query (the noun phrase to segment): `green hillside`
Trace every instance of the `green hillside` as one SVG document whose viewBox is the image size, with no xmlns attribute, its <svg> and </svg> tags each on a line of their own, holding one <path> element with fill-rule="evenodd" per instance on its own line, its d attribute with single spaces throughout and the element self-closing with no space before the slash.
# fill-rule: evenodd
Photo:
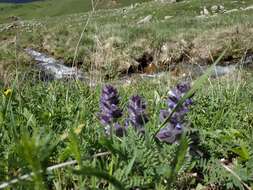
<svg viewBox="0 0 253 190">
<path fill-rule="evenodd" d="M 63 15 L 74 13 L 86 12 L 92 9 L 92 0 L 45 0 L 41 1 L 23 4 L 12 4 L 0 3 L 0 22 L 6 22 L 10 21 L 9 17 L 14 16 L 20 17 L 22 19 L 29 19 L 34 18 L 47 17 Z M 116 8 L 130 5 L 134 3 L 149 1 L 147 0 L 120 0 L 116 1 L 110 0 L 100 0 L 98 1 L 94 0 L 94 8 L 98 9 L 103 8 L 107 9 L 108 8 Z"/>
</svg>

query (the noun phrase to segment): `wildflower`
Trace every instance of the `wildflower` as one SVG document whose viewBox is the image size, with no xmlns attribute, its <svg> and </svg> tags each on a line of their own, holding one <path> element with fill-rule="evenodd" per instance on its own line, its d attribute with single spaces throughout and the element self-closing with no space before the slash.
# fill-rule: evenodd
<svg viewBox="0 0 253 190">
<path fill-rule="evenodd" d="M 146 108 L 146 104 L 145 102 L 140 96 L 136 95 L 137 96 L 132 96 L 129 103 L 128 108 L 129 117 L 128 118 L 126 121 L 126 124 L 128 127 L 130 123 L 136 130 L 140 132 L 144 132 L 144 130 L 143 126 L 149 121 L 147 116 L 145 112 Z"/>
<path fill-rule="evenodd" d="M 110 128 L 113 126 L 116 132 L 116 135 L 123 136 L 123 132 L 124 130 L 119 124 L 115 123 L 122 115 L 122 110 L 118 107 L 119 101 L 119 96 L 117 91 L 114 87 L 110 85 L 106 85 L 102 90 L 102 93 L 100 99 L 100 113 L 99 115 L 101 123 L 106 126 L 105 129 L 106 134 L 110 135 L 112 130 L 113 132 L 114 130 Z"/>
<path fill-rule="evenodd" d="M 107 85 L 103 88 L 102 93 L 100 100 L 100 119 L 102 124 L 107 125 L 114 121 L 122 116 L 122 110 L 118 107 L 119 99 L 118 93 L 116 89 L 112 86 L 111 85 Z"/>
<path fill-rule="evenodd" d="M 157 134 L 156 136 L 160 141 L 170 143 L 174 143 L 183 132 L 184 130 L 184 118 L 188 111 L 189 113 L 189 106 L 193 104 L 192 99 L 186 99 L 184 103 L 181 106 L 177 107 L 177 105 L 179 101 L 185 94 L 190 89 L 190 85 L 186 83 L 182 83 L 177 85 L 176 88 L 173 89 L 169 92 L 169 96 L 167 102 L 168 109 L 166 110 L 161 110 L 160 113 L 160 119 L 162 123 L 166 118 L 168 118 L 169 117 L 173 109 L 177 108 L 173 114 L 171 116 L 166 127 L 162 128 Z"/>
<path fill-rule="evenodd" d="M 3 92 L 6 97 L 10 97 L 11 96 L 13 91 L 11 90 L 13 89 L 8 88 L 3 91 L 5 92 Z"/>
<path fill-rule="evenodd" d="M 156 136 L 160 141 L 169 143 L 171 144 L 175 142 L 179 137 L 182 134 L 183 130 L 183 126 L 182 126 L 179 124 L 176 125 L 176 126 L 170 123 L 164 128 L 162 128 Z"/>
</svg>

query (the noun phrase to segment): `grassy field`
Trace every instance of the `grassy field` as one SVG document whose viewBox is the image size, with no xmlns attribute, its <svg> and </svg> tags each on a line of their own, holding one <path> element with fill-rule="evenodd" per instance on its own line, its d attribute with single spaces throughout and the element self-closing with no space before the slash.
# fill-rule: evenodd
<svg viewBox="0 0 253 190">
<path fill-rule="evenodd" d="M 185 133 L 177 138 L 177 143 L 167 143 L 159 141 L 155 136 L 164 120 L 160 119 L 161 113 L 170 105 L 169 92 L 178 84 L 183 82 L 181 73 L 178 78 L 167 71 L 162 78 L 146 79 L 138 78 L 130 82 L 119 80 L 124 72 L 131 66 L 136 66 L 136 59 L 142 57 L 145 52 L 152 56 L 154 64 L 163 71 L 177 64 L 211 64 L 227 49 L 219 64 L 223 64 L 227 61 L 239 64 L 245 55 L 250 55 L 253 51 L 252 23 L 253 11 L 245 8 L 253 5 L 253 0 L 243 1 L 200 0 L 182 1 L 175 3 L 144 2 L 135 6 L 117 7 L 89 12 L 87 6 L 82 8 L 79 1 L 64 1 L 61 7 L 55 0 L 24 5 L 2 5 L 6 15 L 1 15 L 0 36 L 0 107 L 0 189 L 53 189 L 57 190 L 70 189 L 95 189 L 164 190 L 168 189 L 225 190 L 235 189 L 248 190 L 253 189 L 253 92 L 253 79 L 252 68 L 247 70 L 239 65 L 236 72 L 220 78 L 208 78 L 207 74 L 199 78 L 187 81 L 193 86 L 186 96 L 194 101 L 185 117 L 181 120 Z M 58 59 L 63 59 L 67 65 L 76 65 L 89 76 L 101 79 L 102 83 L 92 87 L 80 81 L 57 81 L 45 82 L 39 81 L 33 67 L 35 63 L 23 50 L 28 47 L 46 53 Z M 124 137 L 114 134 L 108 136 L 108 130 L 101 120 L 101 112 L 106 110 L 114 117 L 110 124 L 113 130 L 116 125 L 125 126 L 132 117 L 141 117 L 141 133 L 134 123 L 127 128 Z M 204 6 L 211 10 L 212 5 L 222 5 L 228 10 L 242 7 L 238 12 L 211 14 L 205 17 L 199 17 Z M 105 84 L 113 84 L 118 91 L 119 101 L 114 90 L 109 96 L 117 106 L 107 105 L 106 109 L 100 103 L 107 97 L 103 91 Z M 139 95 L 146 104 L 137 103 L 130 109 L 132 95 Z M 18 16 L 27 20 L 11 21 L 5 20 L 11 15 Z M 136 24 L 148 15 L 153 15 L 148 23 Z M 123 113 L 121 117 L 112 111 L 119 107 Z M 181 103 L 180 100 L 174 114 L 178 114 Z M 122 5 L 130 5 L 131 1 L 121 1 Z M 38 11 L 31 12 L 31 8 Z"/>
<path fill-rule="evenodd" d="M 56 0 L 44 0 L 46 1 L 41 1 L 25 4 L 18 4 L 0 3 L 0 8 L 1 12 L 0 19 L 0 23 L 7 22 L 11 20 L 11 16 L 19 17 L 22 19 L 40 18 L 72 14 L 73 13 L 79 13 L 86 12 L 92 10 L 92 6 L 97 9 L 118 8 L 124 6 L 128 6 L 132 4 L 141 2 L 145 2 L 145 0 L 127 0 L 111 1 L 103 0 L 98 1 L 94 0 L 93 5 L 91 0 L 61 0 L 60 2 Z"/>
<path fill-rule="evenodd" d="M 132 85 L 118 87 L 120 98 L 120 106 L 126 114 L 130 96 L 138 94 L 147 101 L 147 113 L 149 121 L 145 126 L 145 136 L 140 136 L 131 128 L 127 128 L 127 136 L 120 138 L 113 135 L 111 139 L 105 135 L 104 128 L 98 119 L 99 107 L 99 99 L 102 86 L 90 88 L 82 83 L 74 82 L 65 83 L 59 82 L 33 84 L 33 81 L 19 84 L 18 79 L 10 88 L 11 92 L 2 95 L 0 109 L 1 136 L 0 145 L 0 162 L 1 166 L 0 181 L 3 182 L 33 171 L 32 181 L 21 180 L 13 185 L 14 189 L 127 189 L 172 189 L 246 189 L 252 185 L 252 169 L 253 164 L 252 135 L 253 118 L 252 101 L 252 76 L 246 73 L 238 73 L 232 77 L 220 79 L 204 83 L 206 87 L 198 90 L 194 97 L 194 103 L 187 117 L 187 122 L 191 123 L 192 135 L 182 140 L 180 145 L 156 142 L 153 136 L 160 125 L 159 114 L 160 110 L 166 108 L 166 100 L 168 91 L 175 83 L 162 83 L 158 81 L 148 82 L 144 80 Z M 68 162 L 72 160 L 78 161 L 72 165 L 52 170 L 45 168 L 61 163 Z M 123 124 L 125 116 L 118 122 Z"/>
</svg>

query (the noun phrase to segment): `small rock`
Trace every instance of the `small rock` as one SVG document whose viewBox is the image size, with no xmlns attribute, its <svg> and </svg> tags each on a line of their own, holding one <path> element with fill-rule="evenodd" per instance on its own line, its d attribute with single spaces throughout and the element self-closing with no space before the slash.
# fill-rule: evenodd
<svg viewBox="0 0 253 190">
<path fill-rule="evenodd" d="M 161 51 L 163 53 L 167 52 L 169 48 L 168 47 L 165 43 L 163 46 L 162 44 Z"/>
<path fill-rule="evenodd" d="M 27 52 L 28 56 L 29 55 L 35 60 L 37 61 L 36 67 L 40 70 L 41 74 L 40 76 L 42 80 L 48 81 L 49 80 L 71 79 L 78 79 L 82 80 L 85 79 L 83 73 L 75 67 L 68 67 L 64 65 L 62 61 L 57 60 L 44 54 L 28 48 L 24 50 Z"/>
<path fill-rule="evenodd" d="M 224 11 L 225 9 L 226 8 L 222 5 L 219 5 L 219 9 L 220 11 Z"/>
<path fill-rule="evenodd" d="M 197 18 L 208 18 L 204 15 L 199 15 L 197 16 L 195 17 Z"/>
<path fill-rule="evenodd" d="M 228 10 L 223 13 L 227 14 L 233 12 L 235 12 L 239 10 L 237 9 L 230 9 L 232 10 Z"/>
<path fill-rule="evenodd" d="M 253 9 L 253 4 L 252 6 L 247 7 L 243 10 L 249 10 Z"/>
<path fill-rule="evenodd" d="M 204 15 L 208 16 L 209 14 L 209 12 L 207 8 L 205 7 L 204 6 L 203 13 Z"/>
<path fill-rule="evenodd" d="M 214 13 L 218 11 L 219 7 L 217 5 L 214 5 L 211 7 L 211 11 Z"/>
<path fill-rule="evenodd" d="M 152 15 L 149 15 L 137 22 L 137 24 L 144 24 L 150 22 L 152 18 Z"/>
<path fill-rule="evenodd" d="M 174 16 L 165 16 L 164 19 L 167 20 L 173 17 Z"/>
</svg>

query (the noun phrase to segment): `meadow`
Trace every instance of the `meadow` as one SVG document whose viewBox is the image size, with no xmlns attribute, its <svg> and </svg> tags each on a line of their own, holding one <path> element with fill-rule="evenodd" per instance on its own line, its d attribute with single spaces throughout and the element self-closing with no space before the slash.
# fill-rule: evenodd
<svg viewBox="0 0 253 190">
<path fill-rule="evenodd" d="M 134 6 L 118 7 L 114 9 L 89 11 L 78 6 L 79 0 L 63 3 L 64 8 L 50 6 L 57 2 L 53 0 L 22 5 L 0 5 L 1 9 L 10 15 L 23 17 L 18 21 L 9 21 L 1 15 L 0 36 L 0 90 L 0 189 L 53 189 L 57 190 L 68 189 L 126 189 L 133 190 L 152 189 L 163 190 L 167 189 L 226 190 L 234 189 L 249 190 L 253 188 L 253 83 L 252 60 L 245 65 L 246 59 L 250 60 L 252 49 L 252 10 L 246 8 L 252 6 L 253 0 L 233 2 L 227 1 L 180 1 L 176 3 L 143 2 Z M 97 79 L 96 85 L 91 86 L 83 81 L 71 80 L 40 81 L 34 60 L 25 53 L 24 49 L 29 47 L 48 54 L 57 59 L 61 59 L 69 66 L 76 66 L 88 76 Z M 125 72 L 147 53 L 151 56 L 159 71 L 166 71 L 162 78 L 139 78 L 124 82 Z M 202 75 L 185 77 L 181 70 L 175 77 L 175 71 L 170 71 L 173 65 L 181 64 L 206 64 L 209 69 Z M 200 17 L 200 12 L 205 5 L 208 9 L 221 3 L 228 11 L 242 6 L 245 10 Z M 226 64 L 236 64 L 236 71 L 220 77 L 210 77 L 213 66 Z M 143 24 L 136 23 L 148 15 L 152 15 L 151 21 Z M 186 90 L 178 85 L 184 83 L 190 86 Z M 27 11 L 38 5 L 38 12 Z M 138 71 L 134 71 L 136 75 L 143 75 Z M 169 127 L 174 126 L 179 132 Z M 70 5 L 73 9 L 67 10 Z"/>
</svg>

